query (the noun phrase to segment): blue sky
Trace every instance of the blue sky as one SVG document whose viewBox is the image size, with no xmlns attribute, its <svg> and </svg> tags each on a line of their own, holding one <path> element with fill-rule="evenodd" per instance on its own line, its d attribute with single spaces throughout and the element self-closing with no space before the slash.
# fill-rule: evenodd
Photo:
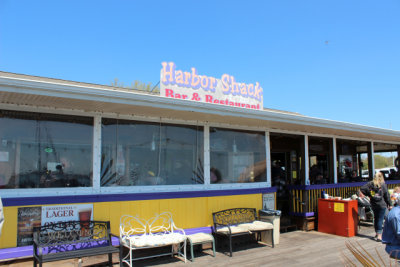
<svg viewBox="0 0 400 267">
<path fill-rule="evenodd" d="M 157 84 L 162 61 L 175 61 L 178 69 L 185 70 L 195 67 L 200 74 L 219 78 L 225 73 L 235 76 L 237 81 L 248 83 L 259 82 L 264 90 L 264 107 L 297 112 L 309 116 L 391 129 L 400 130 L 399 110 L 400 90 L 400 6 L 399 0 L 375 1 L 364 0 L 300 1 L 171 1 L 40 1 L 0 0 L 0 70 L 4 71 L 108 85 L 116 78 L 128 85 L 135 80 Z"/>
</svg>

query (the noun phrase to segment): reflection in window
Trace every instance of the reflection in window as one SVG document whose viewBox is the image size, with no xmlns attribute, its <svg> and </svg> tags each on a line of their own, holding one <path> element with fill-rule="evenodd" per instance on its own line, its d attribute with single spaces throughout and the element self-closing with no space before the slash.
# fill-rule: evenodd
<svg viewBox="0 0 400 267">
<path fill-rule="evenodd" d="M 0 110 L 0 188 L 36 188 L 59 187 L 85 187 L 92 186 L 92 147 L 93 119 L 91 118 L 73 116 L 9 111 Z"/>
<path fill-rule="evenodd" d="M 380 171 L 384 176 L 385 180 L 398 180 L 400 177 L 399 158 L 398 160 L 399 150 L 400 146 L 394 144 L 374 142 L 374 166 L 375 172 Z"/>
<path fill-rule="evenodd" d="M 262 182 L 266 182 L 266 159 L 265 136 L 264 132 L 237 131 L 218 128 L 210 128 L 210 164 L 211 168 L 210 177 L 210 181 L 212 184 L 219 183 L 241 183 Z"/>
<path fill-rule="evenodd" d="M 318 137 L 313 137 L 309 136 L 309 167 L 310 165 L 309 174 L 310 184 L 324 184 L 333 183 L 333 164 L 331 154 L 332 156 L 332 139 L 328 138 Z"/>
<path fill-rule="evenodd" d="M 363 160 L 368 158 L 368 148 L 369 144 L 365 141 L 349 140 L 345 140 L 337 139 L 337 145 L 338 177 L 338 182 L 340 183 L 359 182 L 368 180 L 368 172 L 364 171 L 368 169 L 368 165 L 363 163 Z"/>
<path fill-rule="evenodd" d="M 204 184 L 203 169 L 203 127 L 133 121 L 110 119 L 103 119 L 102 130 L 102 155 L 101 186 L 124 186 L 167 185 Z"/>
<path fill-rule="evenodd" d="M 302 168 L 304 149 L 304 136 L 288 134 L 276 133 L 271 132 L 270 135 L 271 159 L 271 179 L 272 185 L 277 187 L 277 198 L 287 202 L 288 191 L 286 189 L 286 184 L 304 184 L 304 171 Z M 288 208 L 288 203 L 284 203 L 283 209 Z M 277 205 L 282 204 L 278 201 Z"/>
</svg>

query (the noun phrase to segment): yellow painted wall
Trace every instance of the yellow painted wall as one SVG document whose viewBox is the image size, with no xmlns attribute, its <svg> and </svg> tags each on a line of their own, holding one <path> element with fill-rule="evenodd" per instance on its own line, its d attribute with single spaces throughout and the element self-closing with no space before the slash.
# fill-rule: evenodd
<svg viewBox="0 0 400 267">
<path fill-rule="evenodd" d="M 195 228 L 199 227 L 212 226 L 212 213 L 218 211 L 226 209 L 243 207 L 261 209 L 262 207 L 262 194 L 251 194 L 247 195 L 222 196 L 214 197 L 205 197 L 191 198 L 169 199 L 132 201 L 109 202 L 94 203 L 94 220 L 111 221 L 111 231 L 115 234 L 119 234 L 119 220 L 122 215 L 137 215 L 142 218 L 148 219 L 158 213 L 166 211 L 171 212 L 176 226 L 180 228 Z M 17 235 L 17 217 L 18 207 L 4 207 L 5 222 L 0 240 L 0 248 L 16 247 Z"/>
<path fill-rule="evenodd" d="M 4 214 L 4 219 L 5 217 L 4 223 L 1 234 L 0 241 L 0 248 L 13 247 L 15 247 L 17 242 L 17 215 L 18 207 L 5 207 L 3 208 Z"/>
</svg>

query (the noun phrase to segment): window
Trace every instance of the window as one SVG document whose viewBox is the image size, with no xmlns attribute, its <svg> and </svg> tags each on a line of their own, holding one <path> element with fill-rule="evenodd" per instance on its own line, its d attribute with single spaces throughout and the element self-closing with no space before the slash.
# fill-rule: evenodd
<svg viewBox="0 0 400 267">
<path fill-rule="evenodd" d="M 338 171 L 338 183 L 360 182 L 368 179 L 368 171 L 366 175 L 364 170 L 368 170 L 368 164 L 363 164 L 364 161 L 368 162 L 369 153 L 368 150 L 369 143 L 364 141 L 350 140 L 337 139 L 336 144 L 337 149 L 337 153 Z"/>
<path fill-rule="evenodd" d="M 277 198 L 283 201 L 286 201 L 288 194 L 288 190 L 286 189 L 286 185 L 293 184 L 304 184 L 304 169 L 302 165 L 304 162 L 304 137 L 305 136 L 270 132 L 271 163 L 271 179 L 272 185 L 277 187 Z M 281 207 L 284 209 L 289 205 L 287 203 L 283 203 L 285 207 Z"/>
<path fill-rule="evenodd" d="M 398 145 L 386 143 L 374 142 L 374 165 L 375 173 L 379 171 L 383 173 L 385 180 L 397 180 L 400 178 L 399 167 L 399 161 L 398 157 L 400 149 L 399 150 L 400 146 Z"/>
<path fill-rule="evenodd" d="M 212 184 L 219 183 L 241 183 L 266 182 L 266 159 L 265 136 L 264 132 L 256 132 L 232 130 L 217 128 L 210 128 L 210 164 L 211 168 L 210 173 L 210 179 Z"/>
<path fill-rule="evenodd" d="M 103 119 L 102 124 L 102 155 L 101 186 L 105 187 L 114 186 L 133 186 L 166 185 L 204 184 L 203 165 L 203 127 L 133 121 L 112 119 Z"/>
<path fill-rule="evenodd" d="M 329 138 L 317 137 L 313 137 L 309 136 L 309 178 L 311 184 L 324 184 L 333 183 L 333 162 L 332 158 L 333 144 L 333 140 Z"/>
<path fill-rule="evenodd" d="M 87 187 L 92 186 L 92 160 L 93 118 L 63 115 L 21 112 L 0 110 L 0 188 L 32 188 L 67 187 Z"/>
</svg>

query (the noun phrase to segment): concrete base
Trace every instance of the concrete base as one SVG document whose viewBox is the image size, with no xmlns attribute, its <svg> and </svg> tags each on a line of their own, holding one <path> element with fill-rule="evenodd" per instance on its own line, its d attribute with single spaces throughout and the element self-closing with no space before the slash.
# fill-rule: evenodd
<svg viewBox="0 0 400 267">
<path fill-rule="evenodd" d="M 279 244 L 280 240 L 280 217 L 278 216 L 266 216 L 264 215 L 260 217 L 261 222 L 262 221 L 264 221 L 272 223 L 274 228 L 274 245 L 275 245 Z M 267 232 L 263 232 L 261 236 L 261 241 L 268 244 L 271 244 L 271 231 L 265 231 Z"/>
</svg>

